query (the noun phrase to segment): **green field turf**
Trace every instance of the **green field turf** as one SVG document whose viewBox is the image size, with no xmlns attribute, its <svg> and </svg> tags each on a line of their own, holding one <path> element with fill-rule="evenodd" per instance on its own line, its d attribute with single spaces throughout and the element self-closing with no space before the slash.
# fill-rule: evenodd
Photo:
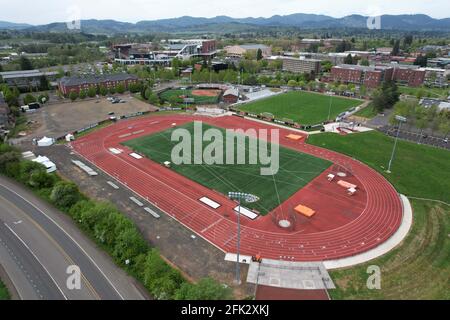
<svg viewBox="0 0 450 320">
<path fill-rule="evenodd" d="M 184 176 L 205 186 L 226 195 L 231 191 L 239 191 L 248 193 L 258 196 L 260 200 L 254 203 L 244 203 L 246 207 L 257 210 L 262 214 L 266 214 L 283 202 L 330 166 L 330 162 L 280 146 L 279 157 L 280 168 L 277 174 L 269 176 L 261 176 L 260 171 L 261 165 L 255 164 L 235 165 L 208 165 L 204 164 L 200 165 L 190 164 L 172 165 L 172 169 Z M 156 162 L 161 163 L 171 160 L 171 154 L 173 147 L 179 142 L 171 142 L 171 133 L 176 129 L 172 128 L 162 132 L 124 142 L 124 145 L 146 156 Z M 191 122 L 179 127 L 187 129 L 192 134 L 195 123 Z M 213 128 L 209 125 L 203 124 L 203 130 Z M 246 150 L 249 150 L 249 138 L 246 138 Z M 204 142 L 204 148 L 210 142 Z M 224 133 L 224 129 L 219 130 Z"/>
<path fill-rule="evenodd" d="M 364 162 L 384 175 L 396 188 L 400 192 L 408 196 L 419 197 L 444 201 L 450 204 L 450 151 L 425 145 L 419 145 L 414 143 L 401 140 L 398 141 L 395 158 L 392 164 L 391 173 L 386 173 L 386 169 L 391 155 L 394 143 L 394 139 L 376 131 L 361 133 L 342 136 L 330 133 L 326 133 L 317 135 L 311 135 L 308 139 L 308 143 L 319 146 L 352 156 Z"/>
<path fill-rule="evenodd" d="M 330 96 L 302 91 L 293 91 L 278 95 L 250 103 L 240 106 L 240 110 L 259 114 L 266 112 L 272 113 L 277 119 L 281 119 L 285 118 L 290 119 L 302 125 L 313 125 L 321 123 L 328 120 L 328 116 L 330 103 Z M 351 108 L 363 104 L 361 100 L 343 98 L 341 97 L 331 96 L 331 119 L 335 119 L 339 114 Z"/>
<path fill-rule="evenodd" d="M 192 95 L 192 90 L 190 89 L 186 90 L 176 89 L 173 89 L 165 91 L 164 92 L 160 94 L 160 98 L 164 101 L 168 102 L 170 101 L 170 97 L 174 96 L 178 97 L 182 96 L 186 96 L 189 98 L 194 98 L 195 104 L 214 104 L 218 103 L 219 95 L 213 97 L 203 96 Z M 178 98 L 178 103 L 183 103 L 183 99 L 182 98 Z"/>
</svg>

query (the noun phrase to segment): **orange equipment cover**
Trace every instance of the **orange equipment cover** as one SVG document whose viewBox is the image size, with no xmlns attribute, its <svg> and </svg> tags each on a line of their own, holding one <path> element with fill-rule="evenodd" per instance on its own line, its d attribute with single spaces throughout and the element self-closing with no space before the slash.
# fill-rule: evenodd
<svg viewBox="0 0 450 320">
<path fill-rule="evenodd" d="M 337 184 L 348 189 L 352 188 L 356 189 L 358 187 L 355 185 L 350 183 L 343 180 L 339 180 Z"/>
<path fill-rule="evenodd" d="M 298 213 L 303 215 L 307 217 L 312 217 L 315 213 L 315 211 L 310 208 L 307 207 L 302 205 L 298 205 L 294 210 Z"/>
<path fill-rule="evenodd" d="M 286 138 L 296 141 L 303 139 L 303 136 L 294 134 L 290 134 L 286 136 Z"/>
</svg>

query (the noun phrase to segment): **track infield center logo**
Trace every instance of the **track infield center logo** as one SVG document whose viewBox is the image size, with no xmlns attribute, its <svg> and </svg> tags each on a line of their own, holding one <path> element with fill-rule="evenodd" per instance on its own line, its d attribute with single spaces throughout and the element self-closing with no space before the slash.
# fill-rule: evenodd
<svg viewBox="0 0 450 320">
<path fill-rule="evenodd" d="M 221 130 L 217 128 L 209 128 L 204 130 L 202 122 L 195 121 L 193 133 L 184 128 L 177 128 L 172 131 L 171 138 L 171 142 L 179 142 L 172 148 L 171 157 L 171 161 L 176 165 L 184 164 L 191 165 L 260 165 L 260 175 L 274 175 L 278 173 L 279 167 L 279 129 L 249 129 L 245 130 L 241 129 L 231 129 Z"/>
</svg>

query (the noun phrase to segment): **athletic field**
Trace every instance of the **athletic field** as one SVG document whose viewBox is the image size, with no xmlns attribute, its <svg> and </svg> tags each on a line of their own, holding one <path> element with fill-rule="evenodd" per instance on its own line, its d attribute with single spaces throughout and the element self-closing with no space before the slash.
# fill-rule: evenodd
<svg viewBox="0 0 450 320">
<path fill-rule="evenodd" d="M 185 90 L 179 89 L 172 89 L 165 91 L 160 94 L 160 98 L 164 101 L 169 102 L 173 96 L 177 97 L 177 102 L 181 104 L 183 101 L 183 97 L 190 98 L 194 98 L 194 104 L 214 104 L 218 103 L 219 98 L 221 91 L 219 90 L 195 90 L 189 89 Z"/>
<path fill-rule="evenodd" d="M 258 114 L 267 112 L 273 114 L 278 119 L 290 119 L 302 125 L 313 125 L 321 123 L 327 120 L 330 107 L 330 98 L 331 100 L 331 119 L 335 119 L 339 114 L 361 104 L 361 100 L 345 98 L 301 91 L 292 91 L 290 92 L 281 94 L 240 106 L 240 110 Z"/>
<path fill-rule="evenodd" d="M 261 176 L 260 167 L 268 167 L 257 164 L 241 164 L 199 165 L 191 164 L 171 165 L 172 169 L 184 176 L 206 187 L 220 192 L 225 195 L 232 191 L 239 191 L 252 194 L 259 198 L 258 202 L 242 204 L 249 208 L 255 209 L 262 214 L 266 214 L 283 202 L 330 166 L 331 162 L 289 149 L 280 146 L 279 153 L 279 169 L 277 174 L 269 176 Z M 122 143 L 137 152 L 146 156 L 156 162 L 161 163 L 171 160 L 172 148 L 180 142 L 171 142 L 171 135 L 174 129 L 170 128 L 164 131 Z M 186 128 L 193 138 L 194 123 L 190 122 L 177 128 Z M 250 148 L 248 136 L 245 144 L 247 160 Z M 203 131 L 213 127 L 203 123 Z M 211 142 L 204 142 L 203 147 L 207 146 Z M 192 152 L 191 162 L 193 164 L 194 152 Z M 223 134 L 226 130 L 219 129 Z M 192 150 L 194 145 L 192 137 Z"/>
</svg>

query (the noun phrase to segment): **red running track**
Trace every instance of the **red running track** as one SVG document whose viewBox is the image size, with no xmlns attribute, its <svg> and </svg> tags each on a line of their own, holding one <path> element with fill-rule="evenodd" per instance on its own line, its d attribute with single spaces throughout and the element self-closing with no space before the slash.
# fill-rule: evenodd
<svg viewBox="0 0 450 320">
<path fill-rule="evenodd" d="M 387 182 L 383 176 L 356 160 L 344 155 L 318 147 L 281 138 L 292 132 L 288 129 L 275 127 L 280 130 L 280 144 L 286 147 L 340 164 L 351 165 L 352 177 L 345 179 L 361 187 L 355 197 L 346 196 L 344 189 L 326 181 L 325 176 L 331 172 L 330 168 L 292 196 L 281 206 L 297 204 L 300 199 L 318 211 L 312 219 L 298 219 L 296 229 L 289 231 L 279 228 L 271 220 L 270 214 L 252 221 L 242 216 L 241 241 L 241 254 L 250 255 L 259 254 L 265 258 L 299 261 L 321 261 L 341 258 L 359 254 L 375 247 L 388 239 L 400 226 L 403 214 L 401 201 L 395 189 Z M 154 204 L 188 228 L 225 252 L 232 253 L 236 251 L 236 215 L 231 213 L 236 204 L 223 195 L 200 185 L 157 163 L 145 158 L 139 160 L 129 156 L 130 151 L 119 143 L 166 129 L 174 122 L 178 125 L 196 120 L 225 128 L 237 128 L 274 129 L 271 125 L 248 120 L 234 116 L 213 118 L 182 115 L 150 116 L 149 117 L 123 121 L 85 136 L 72 143 L 73 150 L 141 196 Z M 205 195 L 222 205 L 219 209 L 215 210 L 197 200 Z M 115 155 L 108 150 L 113 147 L 125 150 L 121 154 Z"/>
</svg>

